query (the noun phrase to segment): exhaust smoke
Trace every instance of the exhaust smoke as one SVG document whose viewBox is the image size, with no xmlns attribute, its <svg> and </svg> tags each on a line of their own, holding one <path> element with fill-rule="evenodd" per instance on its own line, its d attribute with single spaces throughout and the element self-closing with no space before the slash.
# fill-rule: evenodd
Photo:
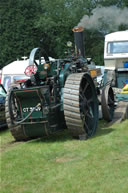
<svg viewBox="0 0 128 193">
<path fill-rule="evenodd" d="M 91 16 L 85 15 L 83 17 L 79 23 L 78 26 L 82 26 L 83 28 L 90 29 L 95 29 L 102 32 L 107 33 L 111 31 L 117 31 L 119 27 L 121 24 L 126 25 L 128 25 L 128 8 L 123 8 L 125 9 L 118 8 L 115 6 L 112 6 L 108 7 L 98 7 L 92 10 L 92 14 Z"/>
</svg>

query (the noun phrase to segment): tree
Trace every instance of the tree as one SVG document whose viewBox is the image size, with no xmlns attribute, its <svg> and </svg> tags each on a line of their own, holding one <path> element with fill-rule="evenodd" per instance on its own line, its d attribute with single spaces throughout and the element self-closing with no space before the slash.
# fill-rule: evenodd
<svg viewBox="0 0 128 193">
<path fill-rule="evenodd" d="M 1 67 L 16 59 L 22 56 L 29 56 L 31 50 L 35 47 L 41 46 L 49 56 L 56 58 L 60 58 L 65 57 L 64 53 L 67 48 L 66 45 L 67 41 L 71 41 L 74 42 L 74 36 L 72 30 L 73 27 L 78 25 L 84 14 L 90 18 L 92 16 L 94 8 L 98 6 L 107 6 L 114 5 L 123 8 L 128 6 L 127 0 L 89 0 L 39 0 L 1 0 L 0 9 L 0 63 Z M 103 55 L 104 35 L 103 30 L 108 24 L 101 19 L 100 21 L 102 30 L 97 29 L 93 30 L 88 28 L 87 24 L 85 27 L 85 48 L 87 56 L 93 57 L 97 65 L 103 64 Z M 125 25 L 119 26 L 119 30 L 126 29 Z"/>
<path fill-rule="evenodd" d="M 37 23 L 37 28 L 40 28 L 40 31 L 42 31 L 43 45 L 48 54 L 52 55 L 54 57 L 64 57 L 64 52 L 66 48 L 66 42 L 70 40 L 70 41 L 74 42 L 72 28 L 77 25 L 84 14 L 88 12 L 88 6 L 86 10 L 86 4 L 87 6 L 89 2 L 89 0 L 87 4 L 82 0 L 68 0 L 70 1 L 64 0 L 57 0 L 51 1 L 43 0 L 41 1 L 42 5 L 42 13 L 38 22 Z"/>
<path fill-rule="evenodd" d="M 0 51 L 1 49 L 0 56 L 0 61 L 1 67 L 16 59 L 16 58 L 20 58 L 22 56 L 29 56 L 29 54 L 32 48 L 36 46 L 39 46 L 38 29 L 34 26 L 36 19 L 37 19 L 40 8 L 39 1 L 37 0 L 36 2 L 31 0 L 10 0 L 3 4 L 3 5 L 0 12 L 1 20 L 1 27 L 0 46 L 1 44 Z"/>
</svg>

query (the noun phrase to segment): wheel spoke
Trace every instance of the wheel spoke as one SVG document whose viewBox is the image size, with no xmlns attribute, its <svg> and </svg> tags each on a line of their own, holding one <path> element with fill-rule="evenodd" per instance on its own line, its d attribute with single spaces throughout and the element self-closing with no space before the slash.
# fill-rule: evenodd
<svg viewBox="0 0 128 193">
<path fill-rule="evenodd" d="M 89 106 L 86 106 L 83 110 L 84 115 L 86 118 L 86 116 L 90 118 L 91 120 L 94 116 L 92 110 Z"/>
<path fill-rule="evenodd" d="M 86 129 L 88 133 L 90 130 L 87 123 L 85 122 L 84 121 L 85 130 Z"/>
<path fill-rule="evenodd" d="M 87 133 L 88 134 L 92 132 L 92 123 L 89 124 L 88 121 L 85 120 L 84 126 Z"/>
<path fill-rule="evenodd" d="M 94 117 L 92 109 L 90 108 L 87 115 L 90 119 L 93 119 Z"/>
<path fill-rule="evenodd" d="M 93 98 L 89 98 L 91 99 L 88 99 L 88 104 L 92 103 L 93 101 L 94 103 L 94 99 Z"/>
<path fill-rule="evenodd" d="M 85 97 L 81 94 L 79 94 L 81 100 L 85 99 L 83 98 Z"/>
<path fill-rule="evenodd" d="M 86 82 L 85 86 L 82 92 L 84 96 L 86 90 L 89 85 L 89 84 L 90 83 Z"/>
</svg>

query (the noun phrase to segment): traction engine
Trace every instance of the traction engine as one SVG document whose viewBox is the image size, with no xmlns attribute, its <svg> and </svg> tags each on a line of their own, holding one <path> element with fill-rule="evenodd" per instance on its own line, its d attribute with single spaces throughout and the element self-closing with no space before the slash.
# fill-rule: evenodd
<svg viewBox="0 0 128 193">
<path fill-rule="evenodd" d="M 98 100 L 98 93 L 100 93 L 97 86 L 96 78 L 99 72 L 97 68 L 89 68 L 88 60 L 84 57 L 83 32 L 83 28 L 73 28 L 75 40 L 75 50 L 76 54 L 71 56 L 64 59 L 48 60 L 48 58 L 45 58 L 45 63 L 42 59 L 39 48 L 35 48 L 31 51 L 29 61 L 29 65 L 25 72 L 30 78 L 24 82 L 17 84 L 12 85 L 7 95 L 6 100 L 6 118 L 8 126 L 12 134 L 16 140 L 26 140 L 50 135 L 65 129 L 67 128 L 73 137 L 80 139 L 86 139 L 94 135 L 96 131 L 97 126 L 99 117 L 99 106 L 102 102 Z M 104 88 L 102 94 L 102 100 L 105 107 L 103 105 L 103 112 L 106 108 L 109 116 L 111 111 L 113 113 L 114 100 L 113 93 L 110 86 L 107 85 L 106 89 Z M 111 116 L 108 117 L 111 119 Z"/>
</svg>

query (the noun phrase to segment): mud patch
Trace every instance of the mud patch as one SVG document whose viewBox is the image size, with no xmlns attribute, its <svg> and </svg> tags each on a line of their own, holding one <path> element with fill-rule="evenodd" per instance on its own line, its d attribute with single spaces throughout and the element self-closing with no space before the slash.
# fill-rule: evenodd
<svg viewBox="0 0 128 193">
<path fill-rule="evenodd" d="M 63 163 L 67 162 L 78 161 L 84 159 L 84 157 L 78 156 L 64 156 L 60 157 L 56 157 L 56 162 L 59 163 Z"/>
<path fill-rule="evenodd" d="M 0 151 L 1 153 L 4 152 L 8 151 L 9 149 L 14 147 L 20 144 L 21 144 L 25 142 L 21 142 L 11 141 L 13 142 L 8 142 L 8 143 L 3 145 L 0 147 Z"/>
</svg>

